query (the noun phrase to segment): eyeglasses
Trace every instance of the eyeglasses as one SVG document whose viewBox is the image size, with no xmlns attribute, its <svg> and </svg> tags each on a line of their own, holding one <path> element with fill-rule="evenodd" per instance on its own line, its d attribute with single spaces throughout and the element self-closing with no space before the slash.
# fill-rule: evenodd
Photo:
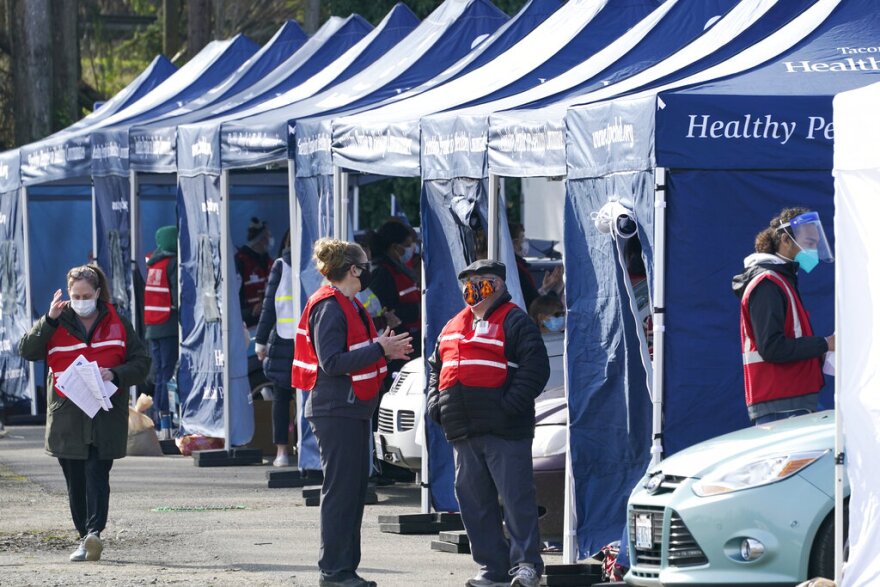
<svg viewBox="0 0 880 587">
<path fill-rule="evenodd" d="M 96 278 L 97 274 L 92 268 L 85 266 L 69 271 L 69 278 L 74 279 L 81 279 Z"/>
<path fill-rule="evenodd" d="M 356 267 L 364 271 L 368 270 L 370 267 L 370 262 L 366 262 L 364 263 L 354 263 L 350 266 L 355 267 Z"/>
</svg>

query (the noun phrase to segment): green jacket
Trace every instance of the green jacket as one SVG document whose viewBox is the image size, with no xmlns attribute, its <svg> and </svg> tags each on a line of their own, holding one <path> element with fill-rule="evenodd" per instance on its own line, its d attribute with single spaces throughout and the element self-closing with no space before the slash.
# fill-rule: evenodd
<svg viewBox="0 0 880 587">
<path fill-rule="evenodd" d="M 60 458 L 87 459 L 90 444 L 98 448 L 98 459 L 117 459 L 126 456 L 128 429 L 128 387 L 144 382 L 150 368 L 151 360 L 148 352 L 126 317 L 119 317 L 126 330 L 126 362 L 110 370 L 114 373 L 113 383 L 120 389 L 112 397 L 113 408 L 109 411 L 100 410 L 92 420 L 69 399 L 59 397 L 55 390 L 53 374 L 49 372 L 46 384 L 47 394 L 47 412 L 45 450 L 49 455 Z M 65 307 L 56 321 L 44 316 L 37 321 L 31 331 L 22 338 L 19 344 L 19 353 L 25 360 L 36 361 L 47 359 L 47 344 L 58 327 L 65 328 L 74 336 L 84 342 L 89 342 L 93 332 L 86 333 L 82 324 L 71 308 Z M 99 301 L 96 325 L 107 317 L 108 311 L 104 303 Z"/>
</svg>

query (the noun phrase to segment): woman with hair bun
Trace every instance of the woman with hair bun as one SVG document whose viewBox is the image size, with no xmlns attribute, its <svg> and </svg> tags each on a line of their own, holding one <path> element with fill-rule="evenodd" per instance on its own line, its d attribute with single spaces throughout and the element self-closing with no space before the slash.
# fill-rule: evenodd
<svg viewBox="0 0 880 587">
<path fill-rule="evenodd" d="M 66 481 L 72 519 L 81 539 L 79 546 L 69 557 L 71 561 L 99 561 L 103 547 L 100 535 L 107 523 L 110 491 L 109 474 L 115 459 L 126 457 L 128 430 L 128 388 L 143 382 L 150 369 L 150 355 L 127 319 L 118 315 L 112 304 L 106 276 L 96 264 L 71 268 L 66 275 L 69 300 L 63 300 L 61 288 L 55 292 L 48 311 L 19 342 L 19 353 L 24 359 L 32 361 L 46 360 L 48 371 L 45 451 L 58 459 Z M 55 387 L 57 379 L 81 354 L 88 361 L 97 362 L 103 380 L 112 382 L 118 388 L 111 398 L 112 410 L 99 410 L 92 419 Z"/>
<path fill-rule="evenodd" d="M 740 319 L 746 402 L 750 419 L 757 425 L 816 411 L 818 404 L 818 394 L 824 384 L 822 360 L 826 352 L 834 350 L 834 336 L 815 336 L 806 310 L 798 290 L 797 273 L 800 268 L 809 273 L 821 261 L 833 261 L 818 213 L 802 208 L 787 208 L 772 219 L 767 227 L 755 237 L 755 253 L 745 258 L 743 272 L 733 278 L 733 290 L 740 299 L 741 315 Z"/>
<path fill-rule="evenodd" d="M 378 334 L 368 313 L 355 295 L 370 284 L 370 264 L 364 251 L 358 244 L 334 239 L 320 239 L 314 245 L 314 257 L 318 271 L 329 281 L 310 297 L 297 328 L 291 387 L 310 391 L 304 412 L 318 441 L 323 476 L 320 518 L 321 522 L 320 575 L 319 584 L 323 586 L 368 587 L 377 585 L 362 578 L 356 573 L 360 560 L 360 532 L 370 468 L 371 419 L 378 403 L 378 392 L 387 373 L 387 360 L 405 359 L 412 351 L 412 337 L 407 333 L 395 335 L 388 330 Z"/>
</svg>

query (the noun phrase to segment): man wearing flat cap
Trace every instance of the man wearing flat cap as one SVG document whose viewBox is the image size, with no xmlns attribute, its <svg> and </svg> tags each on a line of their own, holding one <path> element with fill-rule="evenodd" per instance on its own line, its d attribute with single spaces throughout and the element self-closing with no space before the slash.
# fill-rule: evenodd
<svg viewBox="0 0 880 587">
<path fill-rule="evenodd" d="M 498 261 L 480 259 L 458 274 L 466 307 L 445 325 L 429 363 L 431 368 L 427 407 L 429 416 L 442 426 L 447 439 L 452 443 L 455 457 L 455 490 L 474 561 L 481 567 L 477 575 L 467 581 L 466 586 L 483 587 L 506 585 L 525 587 L 538 586 L 543 569 L 540 548 L 531 448 L 535 424 L 535 398 L 543 391 L 550 374 L 548 355 L 539 330 L 524 311 L 513 303 L 505 285 L 506 266 Z M 502 519 L 510 536 L 509 543 L 504 534 Z"/>
</svg>

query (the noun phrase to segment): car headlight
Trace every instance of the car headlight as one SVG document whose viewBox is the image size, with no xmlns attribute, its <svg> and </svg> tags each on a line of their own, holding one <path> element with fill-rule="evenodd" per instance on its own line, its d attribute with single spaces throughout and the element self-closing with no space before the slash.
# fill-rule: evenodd
<svg viewBox="0 0 880 587">
<path fill-rule="evenodd" d="M 819 450 L 801 452 L 784 455 L 769 456 L 747 462 L 739 461 L 730 465 L 720 467 L 706 475 L 693 485 L 693 490 L 696 495 L 702 497 L 712 496 L 770 484 L 784 479 L 800 471 L 826 454 L 829 450 Z"/>
</svg>

